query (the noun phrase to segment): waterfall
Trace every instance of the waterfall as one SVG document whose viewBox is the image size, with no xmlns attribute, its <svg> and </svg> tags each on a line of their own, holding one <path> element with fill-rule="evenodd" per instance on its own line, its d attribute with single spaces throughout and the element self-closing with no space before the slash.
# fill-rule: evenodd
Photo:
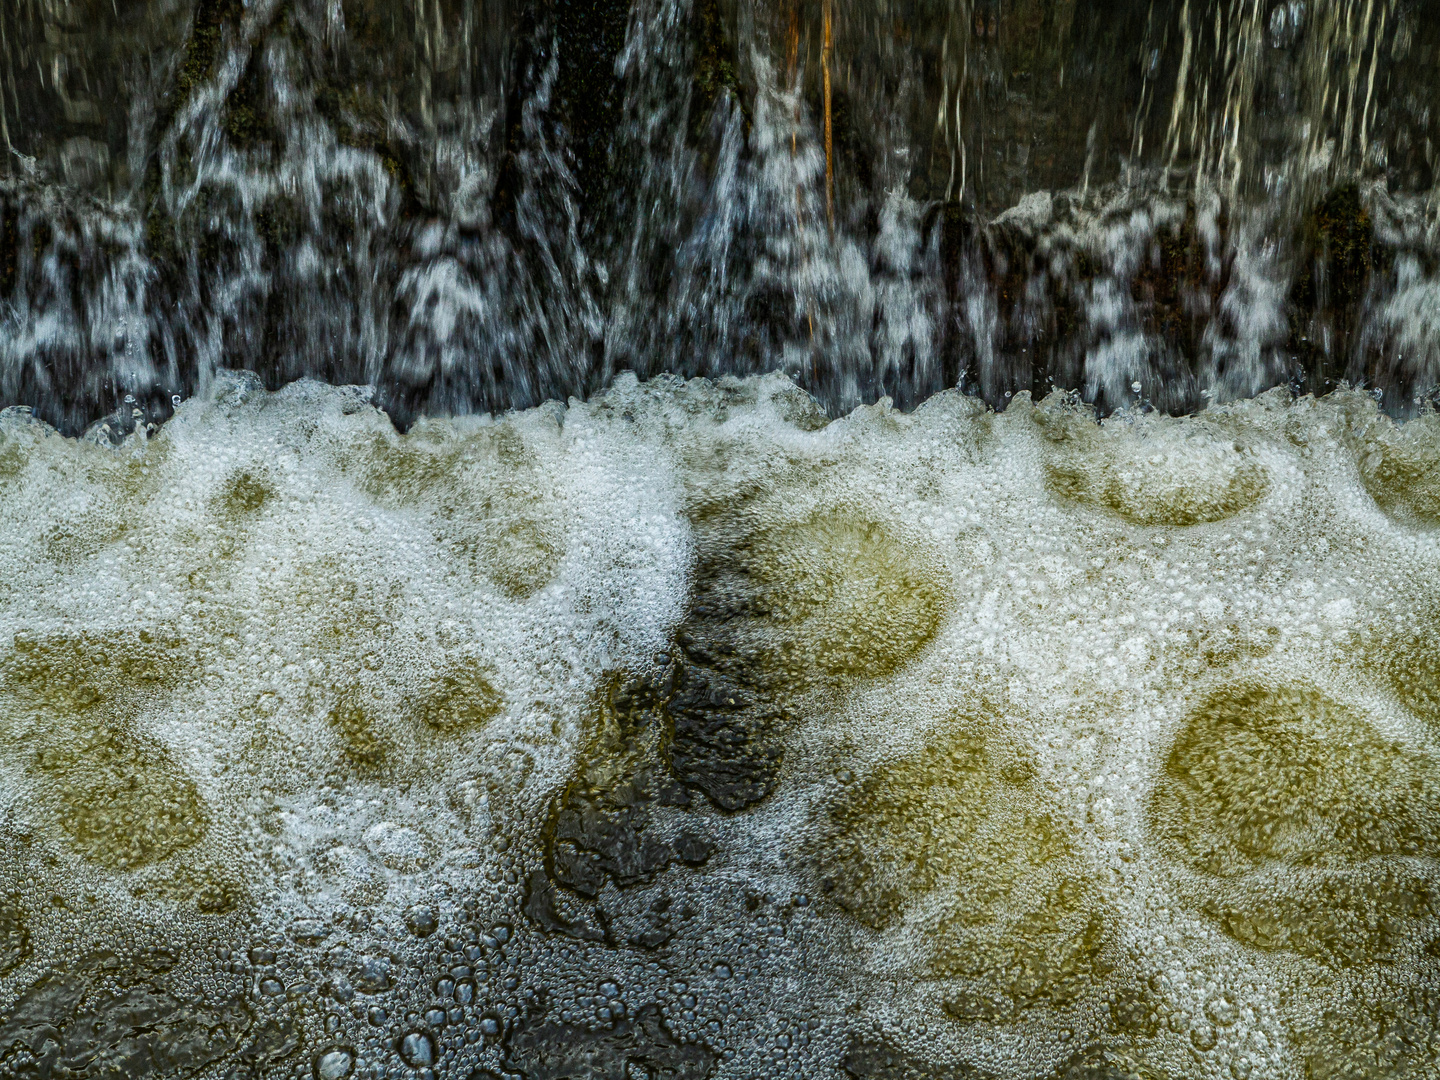
<svg viewBox="0 0 1440 1080">
<path fill-rule="evenodd" d="M 1440 1075 L 1440 212 L 1440 5 L 1425 0 L 12 0 L 0 6 L 0 662 L 0 1076 L 316 1080 L 1420 1080 Z"/>
<path fill-rule="evenodd" d="M 1418 2 L 1078 4 L 703 1 L 576 4 L 234 0 L 120 4 L 18 0 L 1 16 L 5 338 L 0 394 L 74 433 L 135 397 L 154 423 L 223 368 L 255 370 L 273 388 L 300 377 L 373 385 L 396 421 L 530 406 L 604 388 L 616 375 L 788 373 L 836 415 L 885 395 L 906 409 L 953 385 L 1003 408 L 1006 393 L 1074 389 L 1105 411 L 1143 401 L 1176 414 L 1280 385 L 1322 394 L 1343 381 L 1380 390 L 1387 412 L 1407 416 L 1438 384 L 1435 335 L 1399 317 L 1433 294 L 1436 240 L 1433 22 Z"/>
</svg>

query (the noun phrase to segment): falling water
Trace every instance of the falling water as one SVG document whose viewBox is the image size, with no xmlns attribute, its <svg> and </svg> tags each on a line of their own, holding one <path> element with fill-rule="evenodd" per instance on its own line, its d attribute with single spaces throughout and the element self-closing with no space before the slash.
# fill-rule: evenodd
<svg viewBox="0 0 1440 1080">
<path fill-rule="evenodd" d="M 1388 412 L 1408 413 L 1437 386 L 1435 29 L 1418 2 L 1077 4 L 655 0 L 577 4 L 304 0 L 158 2 L 15 0 L 1 16 L 5 327 L 0 394 L 73 432 L 135 397 L 155 422 L 226 367 L 255 370 L 274 388 L 301 376 L 373 385 L 397 420 L 528 406 L 596 391 L 621 371 L 712 376 L 783 370 L 838 414 L 884 395 L 907 408 L 952 385 L 1002 407 L 1008 393 L 1073 388 L 1106 411 L 1141 401 L 1174 413 L 1284 385 L 1321 393 L 1344 380 L 1381 391 Z"/>
<path fill-rule="evenodd" d="M 1440 427 L 1440 7 L 1430 0 L 10 0 L 0 8 L 0 961 L 0 1076 L 402 1080 L 689 1080 L 791 1076 L 859 1080 L 1431 1080 L 1440 1075 Z"/>
</svg>

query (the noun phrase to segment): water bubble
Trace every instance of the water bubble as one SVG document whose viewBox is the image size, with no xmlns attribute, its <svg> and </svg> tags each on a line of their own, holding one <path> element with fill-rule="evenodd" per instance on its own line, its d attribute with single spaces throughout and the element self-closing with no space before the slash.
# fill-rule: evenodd
<svg viewBox="0 0 1440 1080">
<path fill-rule="evenodd" d="M 391 963 L 388 957 L 364 957 L 354 977 L 355 987 L 363 993 L 372 994 L 387 991 L 391 986 Z"/>
<path fill-rule="evenodd" d="M 423 1032 L 411 1032 L 403 1037 L 400 1046 L 400 1054 L 405 1063 L 413 1067 L 427 1067 L 433 1065 L 435 1060 L 434 1044 L 429 1035 Z"/>
<path fill-rule="evenodd" d="M 289 935 L 293 941 L 303 946 L 312 947 L 321 943 L 330 935 L 330 929 L 323 921 L 315 919 L 300 919 L 290 925 Z"/>
<path fill-rule="evenodd" d="M 1205 1012 L 1208 1018 L 1218 1026 L 1225 1027 L 1233 1025 L 1239 1019 L 1239 1005 L 1235 997 L 1227 992 L 1212 998 L 1206 1003 Z"/>
<path fill-rule="evenodd" d="M 433 909 L 424 905 L 416 905 L 407 910 L 405 917 L 406 927 L 417 937 L 424 938 L 434 933 L 438 926 L 438 919 Z"/>
<path fill-rule="evenodd" d="M 354 1052 L 348 1048 L 336 1048 L 326 1051 L 317 1057 L 314 1068 L 315 1080 L 344 1080 L 351 1075 L 355 1062 Z"/>
</svg>

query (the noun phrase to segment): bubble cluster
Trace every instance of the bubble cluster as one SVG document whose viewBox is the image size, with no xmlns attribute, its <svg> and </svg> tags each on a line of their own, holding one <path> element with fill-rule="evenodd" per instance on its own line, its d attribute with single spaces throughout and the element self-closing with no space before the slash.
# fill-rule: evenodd
<svg viewBox="0 0 1440 1080">
<path fill-rule="evenodd" d="M 1052 490 L 1063 498 L 1099 507 L 1136 524 L 1150 526 L 1187 526 L 1218 521 L 1237 514 L 1266 496 L 1272 482 L 1265 464 L 1243 440 L 1196 420 L 1172 421 L 1158 439 L 1135 438 L 1136 432 L 1099 427 L 1088 410 L 1061 401 L 1053 408 L 1037 410 L 1036 419 L 1055 446 L 1046 463 L 1046 478 Z"/>
<path fill-rule="evenodd" d="M 882 403 L 830 423 L 786 379 L 620 382 L 594 401 L 394 428 L 360 390 L 299 383 L 272 395 L 244 375 L 225 375 L 156 434 L 67 441 L 15 410 L 0 416 L 0 488 L 15 507 L 0 534 L 0 1070 L 7 1075 L 258 1076 L 314 1080 L 846 1076 L 862 1080 L 1431 1077 L 1440 1066 L 1440 629 L 1432 594 L 1440 547 L 1427 486 L 1440 443 L 1431 415 L 1397 427 L 1360 393 L 1313 401 L 1276 393 L 1181 420 L 1124 412 L 1100 423 L 1062 394 L 995 413 L 954 392 L 903 416 Z"/>
</svg>

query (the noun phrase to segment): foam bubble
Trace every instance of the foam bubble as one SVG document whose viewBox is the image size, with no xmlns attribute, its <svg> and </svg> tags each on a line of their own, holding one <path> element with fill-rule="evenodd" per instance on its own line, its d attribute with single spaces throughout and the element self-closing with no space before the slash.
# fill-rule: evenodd
<svg viewBox="0 0 1440 1080">
<path fill-rule="evenodd" d="M 51 1038 L 79 1073 L 128 1053 L 139 1071 L 322 1077 L 572 1075 L 589 1061 L 628 1061 L 665 1075 L 1039 1076 L 1431 1076 L 1440 1006 L 1429 985 L 1440 946 L 1440 628 L 1430 593 L 1440 553 L 1431 465 L 1440 458 L 1433 416 L 1397 427 L 1359 393 L 1296 401 L 1277 393 L 1182 420 L 1122 412 L 1101 424 L 1062 394 L 995 414 L 952 392 L 905 416 L 880 403 L 830 423 L 786 379 L 620 382 L 600 398 L 495 418 L 428 420 L 400 435 L 359 390 L 299 383 L 272 395 L 247 376 L 225 375 L 151 439 L 65 441 L 16 411 L 0 415 L 0 491 L 13 509 L 0 526 L 0 1060 L 17 1071 L 37 1067 Z"/>
</svg>

